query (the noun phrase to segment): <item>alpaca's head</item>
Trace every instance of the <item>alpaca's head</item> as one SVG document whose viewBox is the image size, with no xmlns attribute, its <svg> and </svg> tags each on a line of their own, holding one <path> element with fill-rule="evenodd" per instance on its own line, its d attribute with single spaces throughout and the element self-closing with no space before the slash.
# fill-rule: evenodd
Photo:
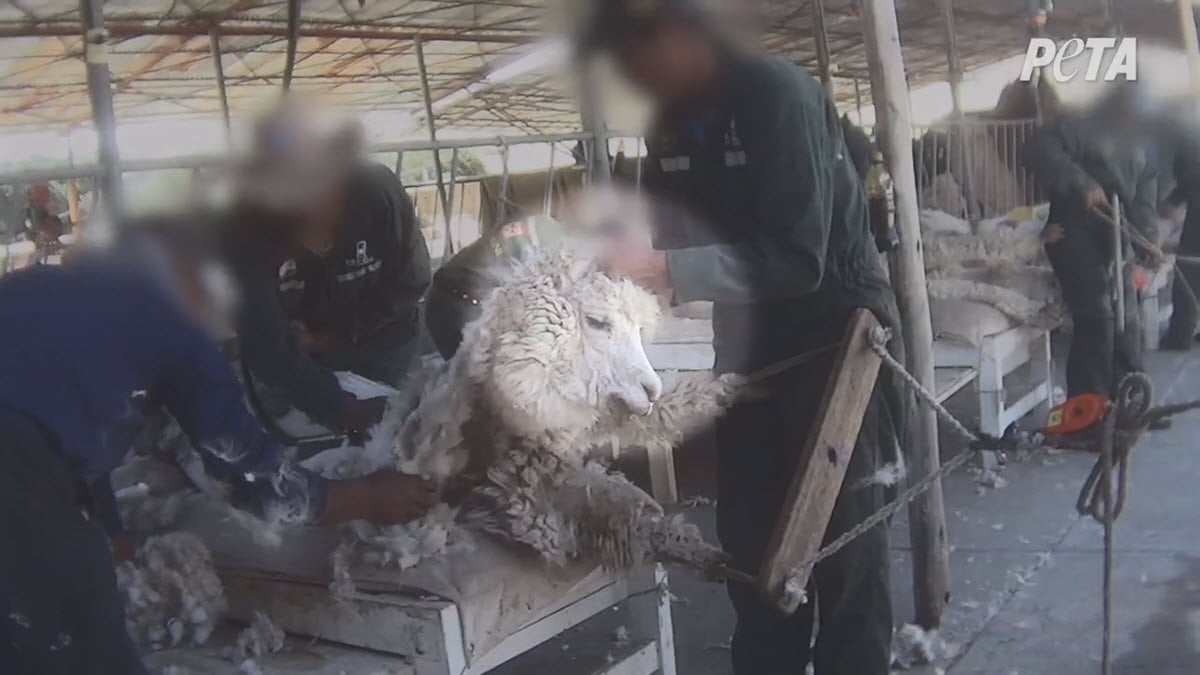
<svg viewBox="0 0 1200 675">
<path fill-rule="evenodd" d="M 629 281 L 611 278 L 586 261 L 561 250 L 545 254 L 492 293 L 485 302 L 481 318 L 468 327 L 464 339 L 472 379 L 484 388 L 494 411 L 512 431 L 533 437 L 543 433 L 568 433 L 588 429 L 605 413 L 647 415 L 663 386 L 646 355 L 643 340 L 648 338 L 659 313 L 655 298 Z"/>
</svg>

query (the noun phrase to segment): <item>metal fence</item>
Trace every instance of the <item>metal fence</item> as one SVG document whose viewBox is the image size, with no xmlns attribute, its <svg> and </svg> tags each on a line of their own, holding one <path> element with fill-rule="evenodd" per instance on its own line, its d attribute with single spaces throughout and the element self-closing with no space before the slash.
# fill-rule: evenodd
<svg viewBox="0 0 1200 675">
<path fill-rule="evenodd" d="M 567 192 L 591 181 L 591 133 L 567 133 L 563 134 L 482 137 L 433 141 L 413 141 L 373 144 L 366 149 L 376 160 L 395 165 L 398 175 L 404 154 L 440 152 L 443 165 L 443 177 L 406 185 L 435 263 L 477 239 L 485 229 L 516 215 L 554 214 Z M 153 160 L 126 160 L 121 163 L 122 174 L 132 181 L 136 176 L 172 172 L 190 173 L 191 179 L 179 189 L 197 194 L 229 177 L 230 159 L 226 156 L 203 156 Z M 54 167 L 0 173 L 0 186 L 14 186 L 19 197 L 27 185 L 62 180 L 80 180 L 93 184 L 103 168 L 96 164 L 70 164 Z M 458 175 L 456 158 L 460 152 L 486 149 L 499 152 L 502 170 L 484 175 Z M 544 145 L 549 166 L 533 172 L 509 173 L 508 149 L 524 145 Z M 22 202 L 13 214 L 0 213 L 0 245 L 21 229 Z M 6 248 L 0 248 L 0 274 L 19 259 Z M 84 212 L 95 213 L 99 203 L 96 189 L 88 190 Z M 6 228 L 15 230 L 5 236 Z"/>
<path fill-rule="evenodd" d="M 921 208 L 939 209 L 961 218 L 974 219 L 1002 216 L 1014 208 L 1038 203 L 1041 197 L 1032 173 L 1025 165 L 1025 146 L 1036 127 L 1036 120 L 989 120 L 967 119 L 914 128 L 914 160 L 917 177 L 918 199 Z"/>
</svg>

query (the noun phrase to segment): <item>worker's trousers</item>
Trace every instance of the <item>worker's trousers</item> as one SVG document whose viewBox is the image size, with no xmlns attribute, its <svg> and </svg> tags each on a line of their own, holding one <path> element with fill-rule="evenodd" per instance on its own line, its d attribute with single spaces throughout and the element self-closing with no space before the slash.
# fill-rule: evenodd
<svg viewBox="0 0 1200 675">
<path fill-rule="evenodd" d="M 107 539 L 100 526 L 84 517 L 77 488 L 51 437 L 27 430 L 24 423 L 16 434 L 5 423 L 5 413 L 0 413 L 0 673 L 19 675 L 141 675 L 146 671 L 126 630 L 123 602 L 116 586 L 115 565 Z"/>
<path fill-rule="evenodd" d="M 1045 244 L 1046 253 L 1059 283 L 1064 301 L 1072 317 L 1073 330 L 1066 369 L 1068 396 L 1090 393 L 1114 394 L 1117 383 L 1127 373 L 1144 371 L 1142 352 L 1138 296 L 1131 283 L 1131 266 L 1126 264 L 1122 275 L 1125 288 L 1125 330 L 1118 330 L 1113 302 L 1113 284 L 1112 263 L 1114 255 L 1110 227 L 1106 222 L 1086 218 L 1065 226 L 1065 235 L 1061 240 Z"/>
<path fill-rule="evenodd" d="M 1177 275 L 1182 274 L 1182 281 L 1178 276 L 1172 286 L 1172 301 L 1173 309 L 1167 334 L 1163 342 L 1164 348 L 1189 350 L 1195 339 L 1200 318 L 1200 314 L 1195 293 L 1200 292 L 1200 265 L 1183 263 L 1178 266 Z M 1177 253 L 1181 256 L 1200 257 L 1200 198 L 1194 198 L 1189 201 Z"/>
<path fill-rule="evenodd" d="M 888 535 L 885 523 L 868 531 L 834 556 L 817 565 L 808 586 L 808 602 L 789 618 L 762 600 L 756 587 L 731 582 L 727 590 L 738 615 L 731 648 L 736 675 L 802 675 L 811 660 L 816 675 L 885 675 L 889 672 L 892 619 L 889 585 Z M 769 399 L 738 404 L 718 424 L 718 533 L 723 546 L 733 557 L 736 567 L 757 574 L 810 428 L 814 423 L 834 360 L 830 358 L 804 365 L 773 382 Z M 882 379 L 873 396 L 825 537 L 827 543 L 854 526 L 885 503 L 888 489 L 868 482 L 884 457 L 892 457 L 896 447 L 893 422 Z"/>
</svg>

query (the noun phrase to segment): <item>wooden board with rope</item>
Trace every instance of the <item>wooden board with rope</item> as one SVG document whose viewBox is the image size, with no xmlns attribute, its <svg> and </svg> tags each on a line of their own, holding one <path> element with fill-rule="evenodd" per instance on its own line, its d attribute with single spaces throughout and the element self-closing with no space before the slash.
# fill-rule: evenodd
<svg viewBox="0 0 1200 675">
<path fill-rule="evenodd" d="M 788 588 L 805 587 L 809 574 L 795 575 L 795 569 L 820 549 L 831 514 L 842 484 L 881 365 L 881 358 L 871 349 L 871 332 L 880 326 L 869 310 L 858 309 L 852 317 L 828 383 L 812 430 L 800 452 L 800 459 L 759 573 L 760 591 L 769 602 L 788 614 L 796 610 L 801 594 L 788 592 Z"/>
</svg>

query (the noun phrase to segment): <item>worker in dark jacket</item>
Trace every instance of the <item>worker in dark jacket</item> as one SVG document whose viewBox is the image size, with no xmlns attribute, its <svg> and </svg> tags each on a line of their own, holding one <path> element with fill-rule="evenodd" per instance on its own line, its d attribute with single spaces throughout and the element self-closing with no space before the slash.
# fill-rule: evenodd
<svg viewBox="0 0 1200 675">
<path fill-rule="evenodd" d="M 1121 86 L 1087 113 L 1063 115 L 1034 135 L 1027 147 L 1030 166 L 1050 194 L 1050 212 L 1043 236 L 1046 253 L 1054 270 L 1074 325 L 1067 365 L 1068 396 L 1086 393 L 1112 395 L 1119 380 L 1127 373 L 1143 371 L 1138 298 L 1132 284 L 1135 249 L 1144 257 L 1148 252 L 1130 246 L 1128 235 L 1121 235 L 1123 266 L 1119 280 L 1114 282 L 1112 268 L 1116 252 L 1112 223 L 1097 211 L 1106 212 L 1113 197 L 1118 197 L 1125 218 L 1148 240 L 1157 244 L 1157 181 L 1156 162 L 1139 107 L 1139 92 L 1131 86 Z M 1114 283 L 1124 284 L 1124 330 L 1118 329 L 1114 304 Z"/>
<path fill-rule="evenodd" d="M 440 355 L 446 360 L 451 359 L 461 343 L 464 327 L 480 315 L 480 304 L 490 291 L 501 283 L 519 262 L 530 260 L 536 251 L 535 218 L 524 218 L 502 224 L 458 252 L 439 268 L 434 275 L 425 303 L 425 323 L 430 336 Z"/>
<path fill-rule="evenodd" d="M 1168 201 L 1175 207 L 1182 203 L 1186 210 L 1177 253 L 1182 257 L 1200 258 L 1200 130 L 1192 120 L 1175 119 L 1168 125 L 1164 125 L 1160 147 L 1166 155 L 1160 165 L 1165 165 L 1173 173 L 1175 186 Z M 1182 275 L 1174 280 L 1172 290 L 1172 313 L 1167 333 L 1161 346 L 1168 349 L 1187 350 L 1194 346 L 1200 315 L 1196 293 L 1200 291 L 1200 265 L 1182 261 L 1177 267 Z"/>
<path fill-rule="evenodd" d="M 245 408 L 241 386 L 204 326 L 211 313 L 210 295 L 193 246 L 172 246 L 152 236 L 125 243 L 120 254 L 88 254 L 61 267 L 32 268 L 0 277 L 0 402 L 0 647 L 0 672 L 48 675 L 133 674 L 145 671 L 125 629 L 124 609 L 115 581 L 113 552 L 126 559 L 133 546 L 119 519 L 109 475 L 121 463 L 146 414 L 162 405 L 175 417 L 203 457 L 210 475 L 233 484 L 239 503 L 281 523 L 340 522 L 363 518 L 388 524 L 412 519 L 437 499 L 429 484 L 415 477 L 388 472 L 350 481 L 327 481 L 287 461 Z"/>
<path fill-rule="evenodd" d="M 244 303 L 238 327 L 242 356 L 252 376 L 316 421 L 335 429 L 359 432 L 379 420 L 384 400 L 359 401 L 342 391 L 333 372 L 344 369 L 393 386 L 398 385 L 415 361 L 420 328 L 419 302 L 430 281 L 430 257 L 411 202 L 400 183 L 387 168 L 360 159 L 356 128 L 321 129 L 311 116 L 287 105 L 261 122 L 254 153 L 239 179 L 240 199 L 232 225 L 230 252 L 239 278 Z"/>
<path fill-rule="evenodd" d="M 716 371 L 750 373 L 800 352 L 839 342 L 855 309 L 869 308 L 885 326 L 897 325 L 896 306 L 868 228 L 863 189 L 844 144 L 836 110 L 818 82 L 783 59 L 744 53 L 722 38 L 713 21 L 687 0 L 616 0 L 600 3 L 588 38 L 612 50 L 622 71 L 658 105 L 658 119 L 648 135 L 644 189 L 659 201 L 650 209 L 655 250 L 629 240 L 607 253 L 609 273 L 627 276 L 677 302 L 712 301 Z M 731 651 L 737 675 L 803 673 L 810 662 L 820 675 L 883 675 L 889 672 L 892 623 L 887 530 L 879 525 L 816 567 L 808 591 L 809 602 L 786 618 L 752 586 L 732 583 L 727 588 L 738 616 Z M 775 378 L 768 398 L 737 405 L 717 422 L 718 468 L 717 533 L 737 568 L 757 575 L 797 466 L 797 455 L 812 427 L 836 359 L 831 352 Z M 864 479 L 895 454 L 899 398 L 884 374 L 872 397 L 826 536 L 830 540 L 855 526 L 885 502 L 885 489 Z"/>
</svg>

